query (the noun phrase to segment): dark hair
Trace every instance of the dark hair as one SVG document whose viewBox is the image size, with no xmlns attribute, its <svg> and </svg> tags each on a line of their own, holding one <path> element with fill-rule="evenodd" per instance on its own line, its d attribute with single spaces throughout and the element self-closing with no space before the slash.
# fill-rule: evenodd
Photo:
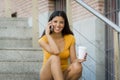
<svg viewBox="0 0 120 80">
<path fill-rule="evenodd" d="M 72 34 L 73 36 L 73 33 L 70 29 L 69 23 L 65 12 L 63 11 L 54 11 L 49 18 L 48 22 L 52 20 L 54 17 L 59 16 L 63 17 L 64 21 L 65 21 L 65 25 L 63 26 L 65 26 L 62 31 L 62 34 L 63 36 L 68 34 Z M 42 35 L 42 36 L 45 35 L 45 29 Z"/>
</svg>

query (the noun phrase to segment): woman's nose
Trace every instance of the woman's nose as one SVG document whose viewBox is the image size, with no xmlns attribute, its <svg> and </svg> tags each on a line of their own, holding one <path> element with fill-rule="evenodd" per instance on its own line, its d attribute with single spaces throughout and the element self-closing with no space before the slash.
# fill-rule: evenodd
<svg viewBox="0 0 120 80">
<path fill-rule="evenodd" d="M 56 26 L 59 26 L 60 24 L 61 23 L 57 23 Z"/>
</svg>

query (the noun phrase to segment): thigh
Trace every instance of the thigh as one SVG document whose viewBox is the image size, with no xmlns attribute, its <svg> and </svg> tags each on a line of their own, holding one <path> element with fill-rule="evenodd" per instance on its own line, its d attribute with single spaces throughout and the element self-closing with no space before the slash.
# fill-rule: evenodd
<svg viewBox="0 0 120 80">
<path fill-rule="evenodd" d="M 50 59 L 48 59 L 47 63 L 41 68 L 40 75 L 40 80 L 53 80 L 51 72 L 50 61 Z"/>
</svg>

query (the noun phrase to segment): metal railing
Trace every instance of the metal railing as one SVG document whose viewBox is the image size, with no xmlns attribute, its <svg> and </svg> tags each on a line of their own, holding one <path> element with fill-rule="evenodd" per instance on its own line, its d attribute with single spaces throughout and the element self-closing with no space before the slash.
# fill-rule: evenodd
<svg viewBox="0 0 120 80">
<path fill-rule="evenodd" d="M 108 24 L 109 25 L 118 32 L 120 33 L 120 27 L 115 24 L 111 21 L 98 12 L 89 6 L 81 0 L 76 0 L 77 4 L 78 3 L 90 12 L 100 19 L 104 22 Z"/>
<path fill-rule="evenodd" d="M 119 34 L 120 32 L 120 26 L 117 25 L 104 16 L 89 6 L 84 2 L 81 0 L 75 0 L 76 2 L 86 9 L 94 15 L 107 24 L 112 28 L 118 32 Z M 105 72 L 108 72 L 112 77 L 117 78 L 114 80 L 119 80 L 119 77 L 116 77 L 116 74 L 109 72 L 105 67 Z M 97 63 L 99 63 L 95 61 L 97 60 L 92 59 Z M 86 80 L 84 77 L 83 75 L 84 80 Z M 88 69 L 91 71 L 89 68 Z M 117 74 L 119 75 L 118 72 Z M 87 64 L 83 64 L 85 65 Z M 93 74 L 95 74 L 94 72 Z M 113 59 L 112 60 L 113 62 Z M 86 67 L 87 67 L 88 66 L 86 66 Z"/>
</svg>

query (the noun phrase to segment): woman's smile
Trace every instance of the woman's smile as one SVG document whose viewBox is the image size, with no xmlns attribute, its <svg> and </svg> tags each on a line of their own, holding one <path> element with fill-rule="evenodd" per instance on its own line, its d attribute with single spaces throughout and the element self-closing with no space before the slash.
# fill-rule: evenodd
<svg viewBox="0 0 120 80">
<path fill-rule="evenodd" d="M 54 32 L 61 32 L 63 28 L 58 27 L 54 27 Z"/>
</svg>

